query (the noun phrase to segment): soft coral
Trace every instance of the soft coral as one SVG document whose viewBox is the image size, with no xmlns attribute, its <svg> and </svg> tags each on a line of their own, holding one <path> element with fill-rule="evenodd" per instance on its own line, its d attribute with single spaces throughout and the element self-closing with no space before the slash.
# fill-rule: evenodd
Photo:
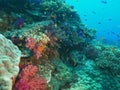
<svg viewBox="0 0 120 90">
<path fill-rule="evenodd" d="M 26 47 L 33 52 L 34 56 L 38 59 L 42 56 L 42 53 L 45 48 L 45 45 L 40 42 L 36 42 L 36 40 L 35 39 L 31 37 L 27 37 L 26 40 Z"/>
<path fill-rule="evenodd" d="M 34 49 L 34 48 L 36 44 L 36 43 L 35 39 L 31 37 L 27 37 L 26 40 L 26 47 L 30 49 L 30 50 Z"/>
<path fill-rule="evenodd" d="M 40 77 L 37 75 L 38 69 L 36 66 L 30 65 L 28 65 L 24 67 L 21 71 L 18 77 L 19 77 L 19 79 L 17 83 L 15 85 L 15 90 L 45 90 L 46 88 L 47 83 L 45 79 L 41 77 Z"/>
<path fill-rule="evenodd" d="M 47 30 L 46 33 L 47 36 L 49 37 L 50 41 L 49 43 L 51 47 L 58 46 L 56 47 L 60 47 L 58 43 L 57 42 L 57 37 L 54 36 L 52 32 L 49 31 L 51 30 Z"/>
</svg>

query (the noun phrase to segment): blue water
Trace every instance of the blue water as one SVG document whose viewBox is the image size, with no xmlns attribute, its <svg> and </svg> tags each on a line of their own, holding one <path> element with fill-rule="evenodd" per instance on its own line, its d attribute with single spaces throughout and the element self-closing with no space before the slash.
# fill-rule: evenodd
<svg viewBox="0 0 120 90">
<path fill-rule="evenodd" d="M 120 0 L 66 0 L 66 4 L 67 3 L 71 5 L 75 7 L 74 8 L 78 13 L 80 16 L 83 23 L 85 24 L 90 28 L 95 28 L 97 31 L 96 35 L 97 39 L 106 44 L 110 44 L 112 45 L 119 46 L 120 48 L 120 13 L 119 11 L 120 7 L 119 3 L 120 5 Z"/>
</svg>

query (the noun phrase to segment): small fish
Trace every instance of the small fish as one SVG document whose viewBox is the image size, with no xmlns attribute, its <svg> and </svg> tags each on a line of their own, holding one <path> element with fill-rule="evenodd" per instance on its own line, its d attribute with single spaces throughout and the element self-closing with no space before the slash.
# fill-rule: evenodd
<svg viewBox="0 0 120 90">
<path fill-rule="evenodd" d="M 108 21 L 112 21 L 112 18 L 109 18 Z"/>
<path fill-rule="evenodd" d="M 101 24 L 101 22 L 98 22 L 98 24 Z"/>
<path fill-rule="evenodd" d="M 110 32 L 113 34 L 115 34 L 115 32 Z"/>
<path fill-rule="evenodd" d="M 120 35 L 119 34 L 115 35 L 119 38 L 120 38 Z"/>
<path fill-rule="evenodd" d="M 96 14 L 96 12 L 94 11 L 91 12 L 94 14 Z"/>
<path fill-rule="evenodd" d="M 86 14 L 82 15 L 86 17 L 87 15 Z"/>
<path fill-rule="evenodd" d="M 106 4 L 107 4 L 107 0 L 101 0 L 101 3 Z"/>
</svg>

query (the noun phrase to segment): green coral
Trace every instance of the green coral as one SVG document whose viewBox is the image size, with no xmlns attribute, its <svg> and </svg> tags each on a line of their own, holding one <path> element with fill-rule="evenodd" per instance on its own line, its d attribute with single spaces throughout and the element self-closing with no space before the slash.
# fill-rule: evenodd
<svg viewBox="0 0 120 90">
<path fill-rule="evenodd" d="M 103 69 L 103 71 L 106 70 L 112 73 L 112 74 L 116 73 L 120 73 L 120 59 L 119 55 L 120 57 L 119 53 L 120 55 L 120 50 L 114 47 L 110 46 L 105 46 L 101 48 L 103 48 L 103 49 L 99 57 L 97 58 L 96 58 L 95 62 L 98 68 L 99 67 L 101 69 Z"/>
<path fill-rule="evenodd" d="M 55 77 L 52 77 L 50 84 L 52 84 L 53 88 L 53 90 L 58 90 L 63 87 L 64 87 L 65 84 L 69 82 L 71 82 L 72 78 L 72 69 L 66 65 L 59 59 L 55 58 L 57 59 L 55 59 L 52 61 L 56 67 L 55 72 L 57 72 L 52 75 Z M 56 83 L 55 84 L 55 82 L 56 82 Z"/>
</svg>

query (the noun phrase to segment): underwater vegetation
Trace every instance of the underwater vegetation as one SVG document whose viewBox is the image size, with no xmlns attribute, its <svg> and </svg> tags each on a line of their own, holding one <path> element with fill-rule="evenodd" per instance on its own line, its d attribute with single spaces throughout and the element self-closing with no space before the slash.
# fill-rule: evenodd
<svg viewBox="0 0 120 90">
<path fill-rule="evenodd" d="M 84 24 L 82 22 L 79 15 L 77 13 L 71 6 L 66 4 L 64 0 L 23 0 L 19 1 L 19 6 L 17 0 L 4 0 L 8 2 L 5 7 L 0 7 L 0 67 L 1 65 L 0 72 L 0 90 L 119 90 L 120 88 L 120 49 L 114 46 L 105 45 L 100 42 L 96 40 L 96 30 L 88 27 Z"/>
</svg>

